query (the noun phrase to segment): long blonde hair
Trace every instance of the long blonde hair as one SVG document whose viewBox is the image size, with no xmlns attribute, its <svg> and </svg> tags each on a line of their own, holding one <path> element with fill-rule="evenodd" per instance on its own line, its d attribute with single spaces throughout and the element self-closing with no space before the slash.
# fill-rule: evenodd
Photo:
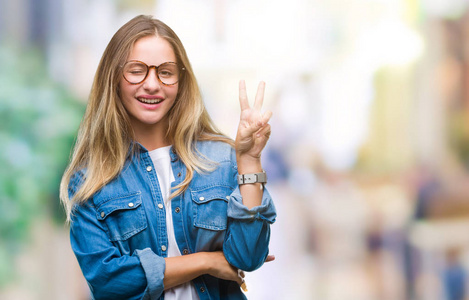
<svg viewBox="0 0 469 300">
<path fill-rule="evenodd" d="M 186 190 L 195 172 L 209 171 L 214 166 L 208 160 L 198 155 L 195 145 L 198 140 L 218 140 L 233 144 L 232 140 L 222 134 L 214 125 L 206 110 L 190 63 L 182 43 L 172 29 L 162 22 L 149 16 L 140 15 L 131 20 L 120 28 L 112 38 L 104 52 L 96 73 L 83 119 L 80 125 L 71 160 L 62 178 L 60 188 L 60 198 L 65 208 L 68 222 L 71 216 L 73 205 L 85 202 L 95 193 L 119 174 L 123 167 L 133 143 L 133 133 L 128 114 L 123 105 L 119 95 L 119 82 L 122 75 L 121 67 L 125 62 L 135 42 L 144 36 L 157 35 L 168 41 L 172 47 L 177 59 L 177 63 L 186 68 L 179 83 L 178 95 L 174 105 L 169 112 L 169 128 L 167 132 L 167 138 L 171 141 L 178 156 L 187 168 L 185 180 L 175 189 L 171 196 L 177 196 Z M 74 196 L 69 200 L 68 188 L 72 176 L 80 170 L 86 170 L 84 180 Z"/>
</svg>

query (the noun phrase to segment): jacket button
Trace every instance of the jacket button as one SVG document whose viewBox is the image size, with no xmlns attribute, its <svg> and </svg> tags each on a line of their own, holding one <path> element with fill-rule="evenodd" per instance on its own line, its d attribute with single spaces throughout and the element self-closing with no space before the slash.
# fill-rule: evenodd
<svg viewBox="0 0 469 300">
<path fill-rule="evenodd" d="M 147 166 L 146 170 L 149 172 L 152 171 L 152 167 L 151 166 Z"/>
<path fill-rule="evenodd" d="M 164 245 L 162 245 L 161 248 L 162 251 L 166 251 L 167 249 L 168 248 Z"/>
<path fill-rule="evenodd" d="M 200 290 L 203 294 L 205 292 L 205 288 L 204 287 L 200 287 Z"/>
<path fill-rule="evenodd" d="M 202 201 L 206 199 L 204 197 L 200 197 L 199 200 Z"/>
<path fill-rule="evenodd" d="M 158 208 L 163 209 L 164 205 L 163 207 L 163 204 L 159 203 L 158 206 Z"/>
<path fill-rule="evenodd" d="M 104 218 L 105 214 L 104 212 L 101 212 L 101 217 Z"/>
<path fill-rule="evenodd" d="M 184 255 L 190 254 L 189 253 L 188 249 L 184 249 L 183 252 Z"/>
<path fill-rule="evenodd" d="M 134 207 L 134 203 L 131 202 L 129 203 L 128 204 L 129 207 Z"/>
<path fill-rule="evenodd" d="M 175 212 L 178 213 L 180 212 L 180 208 L 178 206 L 176 209 L 175 207 Z"/>
<path fill-rule="evenodd" d="M 230 196 L 226 196 L 226 199 L 229 200 L 230 200 Z"/>
</svg>

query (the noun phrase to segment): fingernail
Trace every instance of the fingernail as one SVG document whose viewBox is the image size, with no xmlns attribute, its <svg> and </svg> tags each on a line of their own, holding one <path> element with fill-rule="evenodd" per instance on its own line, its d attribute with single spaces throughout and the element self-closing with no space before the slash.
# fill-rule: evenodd
<svg viewBox="0 0 469 300">
<path fill-rule="evenodd" d="M 244 281 L 241 285 L 241 287 L 244 292 L 248 292 L 248 290 L 245 282 Z"/>
</svg>

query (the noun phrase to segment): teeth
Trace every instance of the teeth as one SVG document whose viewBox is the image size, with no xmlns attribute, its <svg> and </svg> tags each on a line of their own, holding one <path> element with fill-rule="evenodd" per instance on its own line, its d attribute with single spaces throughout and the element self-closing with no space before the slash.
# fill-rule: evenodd
<svg viewBox="0 0 469 300">
<path fill-rule="evenodd" d="M 161 100 L 163 99 L 151 99 L 141 98 L 137 98 L 139 101 L 144 103 L 151 104 L 157 104 L 163 101 Z"/>
</svg>

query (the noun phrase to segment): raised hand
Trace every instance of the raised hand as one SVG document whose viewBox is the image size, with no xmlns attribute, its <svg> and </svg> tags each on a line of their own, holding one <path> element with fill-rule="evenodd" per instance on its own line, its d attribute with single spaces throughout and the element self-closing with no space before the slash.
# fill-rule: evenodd
<svg viewBox="0 0 469 300">
<path fill-rule="evenodd" d="M 265 84 L 264 82 L 260 82 L 257 91 L 253 107 L 250 106 L 248 100 L 244 79 L 239 84 L 239 97 L 241 112 L 240 121 L 235 142 L 235 146 L 237 157 L 238 158 L 259 160 L 262 152 L 269 138 L 272 129 L 268 123 L 273 113 L 269 111 L 262 113 L 261 110 L 264 96 Z"/>
</svg>

